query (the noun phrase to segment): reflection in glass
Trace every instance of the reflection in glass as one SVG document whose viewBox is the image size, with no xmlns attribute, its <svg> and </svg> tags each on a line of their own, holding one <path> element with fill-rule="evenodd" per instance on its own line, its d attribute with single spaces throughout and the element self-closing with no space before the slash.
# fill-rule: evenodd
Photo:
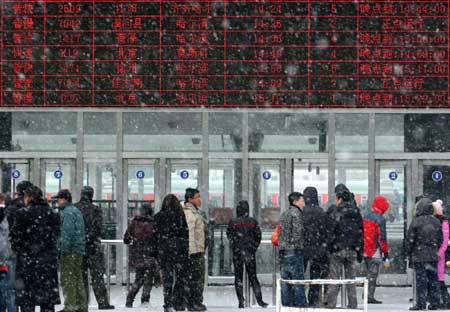
<svg viewBox="0 0 450 312">
<path fill-rule="evenodd" d="M 307 161 L 300 163 L 296 163 L 294 166 L 294 174 L 293 178 L 294 190 L 302 193 L 306 187 L 314 187 L 317 189 L 319 197 L 319 203 L 324 209 L 329 200 L 328 195 L 328 169 L 326 163 L 308 162 Z"/>
<path fill-rule="evenodd" d="M 116 131 L 116 113 L 84 113 L 83 119 L 84 133 L 84 149 L 87 151 L 115 151 L 116 149 L 117 136 Z"/>
<path fill-rule="evenodd" d="M 54 196 L 62 189 L 67 189 L 72 190 L 72 175 L 73 175 L 71 162 L 63 161 L 44 161 L 44 188 L 43 190 L 45 198 L 49 199 Z M 75 193 L 71 195 L 75 198 Z"/>
<path fill-rule="evenodd" d="M 346 185 L 351 192 L 355 195 L 355 199 L 358 205 L 364 212 L 368 206 L 367 200 L 368 200 L 368 162 L 361 163 L 351 162 L 336 162 L 336 180 L 335 185 L 342 183 Z"/>
<path fill-rule="evenodd" d="M 209 113 L 209 151 L 242 151 L 242 113 Z"/>
<path fill-rule="evenodd" d="M 202 147 L 202 121 L 200 113 L 195 113 L 159 112 L 157 113 L 127 113 L 123 115 L 124 129 L 124 151 L 201 151 Z"/>
<path fill-rule="evenodd" d="M 285 151 L 290 152 L 294 151 L 299 152 L 327 152 L 328 114 L 307 114 L 285 113 L 280 114 L 274 113 L 251 113 L 249 116 L 249 152 L 269 152 L 273 151 L 280 152 Z"/>
<path fill-rule="evenodd" d="M 184 197 L 186 188 L 199 188 L 198 165 L 194 164 L 171 163 L 170 168 L 170 193 L 174 194 L 181 201 L 185 201 Z"/>
<path fill-rule="evenodd" d="M 369 114 L 336 114 L 336 152 L 368 152 L 368 132 Z"/>
<path fill-rule="evenodd" d="M 1 172 L 2 176 L 1 183 L 1 189 L 2 193 L 13 195 L 16 191 L 17 184 L 25 180 L 30 181 L 30 165 L 28 161 L 24 160 L 25 161 L 9 162 L 1 162 Z"/>
<path fill-rule="evenodd" d="M 76 113 L 63 112 L 59 113 L 54 112 L 48 113 L 28 113 L 21 112 L 12 114 L 12 138 L 11 147 L 12 151 L 74 151 L 76 148 Z"/>
<path fill-rule="evenodd" d="M 261 164 L 255 163 L 253 169 L 253 192 L 254 214 L 255 217 L 259 222 L 262 229 L 273 229 L 279 221 L 280 213 L 280 196 L 281 192 L 280 175 L 280 164 Z"/>
</svg>

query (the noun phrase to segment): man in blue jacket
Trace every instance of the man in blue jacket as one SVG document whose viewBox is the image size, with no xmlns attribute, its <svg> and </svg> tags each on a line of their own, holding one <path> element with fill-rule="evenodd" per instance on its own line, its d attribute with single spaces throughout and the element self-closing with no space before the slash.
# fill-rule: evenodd
<svg viewBox="0 0 450 312">
<path fill-rule="evenodd" d="M 64 312 L 88 312 L 88 303 L 86 289 L 83 280 L 83 258 L 85 254 L 85 227 L 83 217 L 81 211 L 72 204 L 72 197 L 70 191 L 65 189 L 58 192 L 55 198 L 57 201 L 61 217 L 61 225 L 60 259 L 61 285 L 63 290 L 64 302 Z"/>
</svg>

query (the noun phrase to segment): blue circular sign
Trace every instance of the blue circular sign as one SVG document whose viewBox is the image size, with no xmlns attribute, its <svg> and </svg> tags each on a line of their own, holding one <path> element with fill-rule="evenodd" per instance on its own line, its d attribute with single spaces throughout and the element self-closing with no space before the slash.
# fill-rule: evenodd
<svg viewBox="0 0 450 312">
<path fill-rule="evenodd" d="M 265 171 L 262 173 L 262 177 L 266 180 L 269 180 L 271 177 L 272 176 L 270 171 Z"/>
<path fill-rule="evenodd" d="M 54 175 L 55 178 L 57 179 L 61 179 L 63 175 L 63 173 L 60 169 L 56 169 L 58 170 L 55 170 Z"/>
<path fill-rule="evenodd" d="M 145 176 L 145 172 L 142 170 L 138 170 L 136 173 L 136 178 L 139 179 L 143 179 Z"/>
<path fill-rule="evenodd" d="M 398 173 L 394 171 L 393 171 L 389 173 L 389 179 L 393 181 L 397 180 L 398 176 Z"/>
<path fill-rule="evenodd" d="M 189 172 L 186 170 L 182 170 L 180 173 L 180 177 L 183 179 L 188 179 L 189 177 Z"/>
<path fill-rule="evenodd" d="M 11 173 L 11 177 L 14 179 L 16 179 L 20 178 L 21 174 L 19 170 L 13 170 Z"/>
<path fill-rule="evenodd" d="M 435 182 L 440 182 L 442 180 L 443 176 L 442 172 L 440 171 L 434 171 L 432 174 L 432 180 Z"/>
</svg>

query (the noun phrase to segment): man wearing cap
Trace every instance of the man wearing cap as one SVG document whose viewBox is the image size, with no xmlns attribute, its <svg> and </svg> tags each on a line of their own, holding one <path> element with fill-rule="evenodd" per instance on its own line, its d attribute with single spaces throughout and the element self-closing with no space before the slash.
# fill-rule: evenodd
<svg viewBox="0 0 450 312">
<path fill-rule="evenodd" d="M 61 217 L 61 225 L 60 259 L 61 285 L 63 290 L 64 302 L 64 312 L 88 312 L 88 303 L 86 289 L 83 279 L 83 258 L 85 255 L 85 227 L 83 217 L 81 211 L 72 204 L 72 197 L 69 190 L 63 189 L 54 197 L 57 201 Z"/>
<path fill-rule="evenodd" d="M 279 245 L 280 273 L 283 280 L 304 280 L 304 214 L 303 210 L 305 206 L 305 202 L 302 194 L 298 192 L 293 192 L 288 196 L 289 204 L 289 208 L 280 216 L 280 224 Z M 293 307 L 306 307 L 308 305 L 303 285 L 291 285 L 284 282 L 281 286 L 281 294 L 282 306 Z"/>
<path fill-rule="evenodd" d="M 88 279 L 88 271 L 90 272 L 92 283 L 92 287 L 100 310 L 112 309 L 116 308 L 108 302 L 107 291 L 103 277 L 105 271 L 104 262 L 104 258 L 101 246 L 102 216 L 102 210 L 97 206 L 93 204 L 94 189 L 89 186 L 84 186 L 81 192 L 80 201 L 74 205 L 80 210 L 83 216 L 85 227 L 85 232 L 86 254 L 84 258 L 83 277 L 86 288 L 86 292 L 89 296 Z"/>
</svg>

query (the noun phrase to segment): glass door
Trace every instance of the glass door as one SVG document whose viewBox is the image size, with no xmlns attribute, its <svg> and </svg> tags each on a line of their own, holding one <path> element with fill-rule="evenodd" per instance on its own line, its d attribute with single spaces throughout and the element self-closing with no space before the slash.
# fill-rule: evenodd
<svg viewBox="0 0 450 312">
<path fill-rule="evenodd" d="M 328 191 L 328 165 L 326 160 L 313 160 L 303 159 L 300 161 L 294 160 L 293 173 L 293 190 L 303 193 L 306 187 L 314 187 L 317 189 L 319 198 L 319 204 L 325 209 L 329 200 Z"/>
<path fill-rule="evenodd" d="M 446 161 L 424 160 L 422 163 L 422 167 L 420 168 L 422 176 L 422 188 L 423 190 L 422 194 L 427 197 L 434 201 L 440 198 L 443 202 L 446 216 L 450 216 L 450 161 Z"/>
<path fill-rule="evenodd" d="M 1 193 L 10 194 L 13 198 L 16 191 L 16 185 L 22 181 L 31 181 L 31 161 L 27 159 L 5 159 L 0 162 L 1 166 L 1 178 L 0 182 L 1 186 Z"/>
<path fill-rule="evenodd" d="M 171 193 L 177 196 L 179 200 L 184 202 L 184 196 L 186 188 L 196 188 L 200 189 L 200 160 L 169 160 L 167 170 L 168 170 L 167 179 L 167 187 L 168 193 Z"/>
<path fill-rule="evenodd" d="M 58 193 L 62 189 L 68 189 L 73 193 L 75 182 L 75 164 L 74 160 L 70 159 L 43 159 L 42 162 L 41 179 L 41 183 L 45 198 L 49 199 Z"/>
<path fill-rule="evenodd" d="M 407 199 L 409 163 L 405 161 L 384 161 L 378 160 L 376 163 L 376 191 L 375 196 L 382 195 L 387 199 L 390 205 L 389 209 L 384 215 L 386 220 L 387 236 L 390 248 L 389 254 L 393 263 L 389 269 L 382 268 L 382 273 L 399 274 L 406 272 L 406 259 L 404 256 L 404 238 L 406 234 L 407 226 Z"/>
<path fill-rule="evenodd" d="M 157 160 L 129 160 L 126 162 L 127 174 L 127 184 L 128 220 L 130 220 L 135 216 L 137 209 L 141 207 L 144 204 L 150 205 L 154 210 L 156 202 L 156 184 L 155 178 L 157 177 L 156 172 Z"/>
<path fill-rule="evenodd" d="M 228 160 L 211 160 L 209 164 L 209 179 L 208 210 L 210 222 L 210 228 L 209 263 L 208 267 L 210 276 L 228 276 L 232 275 L 232 257 L 229 246 L 229 242 L 226 236 L 226 230 L 228 224 L 235 213 L 235 208 L 241 197 L 242 187 L 242 160 L 238 159 L 232 159 Z"/>
</svg>

